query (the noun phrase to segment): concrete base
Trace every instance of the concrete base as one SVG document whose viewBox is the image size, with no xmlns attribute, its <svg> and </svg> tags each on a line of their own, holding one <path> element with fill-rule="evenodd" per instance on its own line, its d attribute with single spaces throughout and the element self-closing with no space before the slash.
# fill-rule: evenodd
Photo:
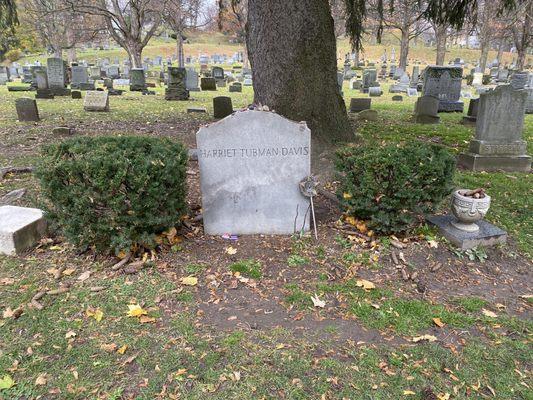
<svg viewBox="0 0 533 400">
<path fill-rule="evenodd" d="M 462 120 L 462 124 L 472 126 L 476 126 L 477 118 L 477 117 L 468 116 L 464 116 Z"/>
<path fill-rule="evenodd" d="M 475 224 L 479 226 L 479 230 L 471 233 L 460 230 L 450 224 L 458 220 L 453 215 L 444 215 L 442 216 L 430 216 L 426 218 L 428 222 L 434 225 L 439 229 L 439 233 L 456 246 L 461 249 L 464 250 L 480 246 L 487 247 L 506 243 L 508 233 L 484 220 L 481 220 Z"/>
<path fill-rule="evenodd" d="M 530 172 L 531 166 L 531 157 L 526 155 L 518 156 L 491 156 L 468 153 L 466 154 L 460 154 L 458 158 L 458 164 L 469 170 L 476 171 L 495 171 L 518 172 Z"/>
<path fill-rule="evenodd" d="M 207 113 L 207 109 L 202 107 L 188 107 L 187 109 L 187 113 Z"/>
<path fill-rule="evenodd" d="M 46 221 L 43 216 L 43 212 L 39 209 L 10 206 L 2 206 L 0 209 L 0 254 L 5 254 L 10 255 L 19 254 L 23 251 L 31 247 L 35 244 L 45 235 L 47 226 Z"/>
<path fill-rule="evenodd" d="M 440 117 L 436 116 L 424 115 L 416 115 L 414 116 L 416 124 L 417 123 L 424 124 L 438 124 L 440 121 Z"/>
<path fill-rule="evenodd" d="M 460 101 L 453 102 L 440 100 L 439 103 L 438 112 L 461 112 L 461 114 L 464 110 L 464 103 Z"/>
</svg>

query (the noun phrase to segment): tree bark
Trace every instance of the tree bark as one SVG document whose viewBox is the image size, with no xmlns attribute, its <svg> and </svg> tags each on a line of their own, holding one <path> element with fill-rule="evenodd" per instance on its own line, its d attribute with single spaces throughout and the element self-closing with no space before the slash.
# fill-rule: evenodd
<svg viewBox="0 0 533 400">
<path fill-rule="evenodd" d="M 489 40 L 482 40 L 480 43 L 481 50 L 480 61 L 480 68 L 482 72 L 484 72 L 487 64 L 488 57 L 490 45 L 488 41 Z"/>
<path fill-rule="evenodd" d="M 498 47 L 497 60 L 499 65 L 503 64 L 502 63 L 503 51 L 504 53 L 505 39 L 503 38 L 501 38 Z"/>
<path fill-rule="evenodd" d="M 446 50 L 447 31 L 447 27 L 439 25 L 435 27 L 436 43 L 436 65 L 444 65 Z"/>
<path fill-rule="evenodd" d="M 142 46 L 138 43 L 136 41 L 132 40 L 130 43 L 126 44 L 125 48 L 128 54 L 130 62 L 132 68 L 142 68 Z"/>
<path fill-rule="evenodd" d="M 406 27 L 406 29 L 402 30 L 401 41 L 400 53 L 399 62 L 399 66 L 401 69 L 402 67 L 405 72 L 407 66 L 407 62 L 409 49 L 409 27 Z"/>
<path fill-rule="evenodd" d="M 185 67 L 185 63 L 183 45 L 183 37 L 181 33 L 182 32 L 176 32 L 176 56 L 178 60 L 178 65 L 181 69 Z"/>
<path fill-rule="evenodd" d="M 341 96 L 337 82 L 336 45 L 333 20 L 327 0 L 249 0 L 248 6 L 247 41 L 248 56 L 251 63 L 256 104 L 266 105 L 280 114 L 294 121 L 306 121 L 312 132 L 313 143 L 326 145 L 355 138 L 350 128 L 344 101 Z"/>
</svg>

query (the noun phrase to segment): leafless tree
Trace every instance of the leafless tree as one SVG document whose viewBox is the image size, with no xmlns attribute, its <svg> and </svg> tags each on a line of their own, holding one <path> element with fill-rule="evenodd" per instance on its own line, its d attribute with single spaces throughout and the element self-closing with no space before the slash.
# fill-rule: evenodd
<svg viewBox="0 0 533 400">
<path fill-rule="evenodd" d="M 106 30 L 116 43 L 127 51 L 132 67 L 137 68 L 142 67 L 142 52 L 145 47 L 161 25 L 167 0 L 126 0 L 122 1 L 116 0 L 65 0 L 71 5 L 72 9 L 85 14 L 102 17 Z"/>
</svg>

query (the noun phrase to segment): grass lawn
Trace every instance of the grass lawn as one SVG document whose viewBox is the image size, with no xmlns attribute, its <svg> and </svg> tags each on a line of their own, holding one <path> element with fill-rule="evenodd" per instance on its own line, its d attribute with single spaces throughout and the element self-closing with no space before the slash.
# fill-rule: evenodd
<svg viewBox="0 0 533 400">
<path fill-rule="evenodd" d="M 390 257 L 401 253 L 386 236 L 365 242 L 334 229 L 340 212 L 320 200 L 317 206 L 327 208 L 330 214 L 319 221 L 319 240 L 259 236 L 241 238 L 234 244 L 236 254 L 227 254 L 228 240 L 203 235 L 202 230 L 180 231 L 181 245 L 164 248 L 138 272 L 111 271 L 112 258 L 77 251 L 57 234 L 33 251 L 18 257 L 0 257 L 0 399 L 420 399 L 533 399 L 531 368 L 531 262 L 533 254 L 532 174 L 456 172 L 457 187 L 485 187 L 493 200 L 487 219 L 509 231 L 510 245 L 475 253 L 458 252 L 427 227 L 403 239 L 402 262 L 406 269 L 423 277 L 426 289 L 402 277 Z M 64 139 L 51 133 L 54 126 L 71 125 L 79 135 L 129 135 L 166 136 L 194 147 L 194 134 L 200 125 L 211 122 L 213 96 L 230 94 L 235 109 L 247 106 L 253 100 L 252 88 L 245 87 L 243 93 L 228 93 L 227 87 L 212 93 L 193 92 L 189 102 L 165 102 L 161 86 L 154 97 L 132 93 L 110 98 L 110 113 L 84 113 L 81 100 L 60 97 L 53 100 L 38 100 L 41 123 L 17 123 L 13 100 L 29 93 L 13 93 L 0 86 L 0 167 L 34 165 L 42 145 Z M 460 124 L 461 114 L 443 114 L 440 125 L 419 125 L 409 121 L 415 99 L 393 102 L 388 92 L 371 105 L 379 114 L 379 121 L 362 123 L 356 127 L 366 146 L 422 140 L 443 144 L 456 154 L 466 149 L 474 129 Z M 11 190 L 25 187 L 28 192 L 17 205 L 39 206 L 39 186 L 31 174 L 11 175 L 0 181 L 0 197 Z M 190 185 L 191 206 L 199 202 L 197 167 L 191 164 Z M 525 133 L 532 154 L 533 116 L 527 115 Z M 36 292 L 54 290 L 40 299 L 41 311 L 30 303 Z M 185 113 L 187 106 L 207 107 L 208 115 Z M 198 277 L 198 285 L 183 285 L 182 277 Z M 344 86 L 345 100 L 362 95 Z M 325 308 L 313 307 L 312 296 L 325 301 Z M 361 279 L 372 282 L 376 288 L 361 288 Z"/>
</svg>

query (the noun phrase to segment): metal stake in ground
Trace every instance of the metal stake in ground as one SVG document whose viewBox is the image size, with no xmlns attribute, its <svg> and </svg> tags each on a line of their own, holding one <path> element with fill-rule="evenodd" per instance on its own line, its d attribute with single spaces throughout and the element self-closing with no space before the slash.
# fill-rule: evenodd
<svg viewBox="0 0 533 400">
<path fill-rule="evenodd" d="M 301 193 L 306 197 L 310 197 L 311 210 L 315 239 L 318 240 L 318 239 L 315 214 L 314 207 L 313 197 L 317 195 L 317 189 L 318 183 L 317 178 L 311 175 L 303 179 L 299 184 Z"/>
</svg>

